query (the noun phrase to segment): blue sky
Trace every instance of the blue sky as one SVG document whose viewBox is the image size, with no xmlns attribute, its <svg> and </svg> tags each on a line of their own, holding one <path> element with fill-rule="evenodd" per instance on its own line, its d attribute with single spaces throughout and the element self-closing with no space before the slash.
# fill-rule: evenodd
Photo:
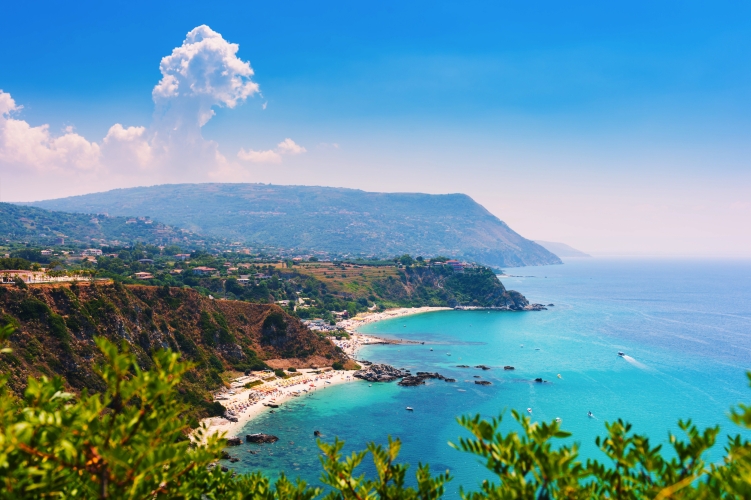
<svg viewBox="0 0 751 500">
<path fill-rule="evenodd" d="M 0 140 L 0 196 L 4 200 L 28 200 L 160 182 L 236 181 L 332 185 L 384 191 L 466 192 L 528 238 L 562 241 L 598 254 L 702 255 L 751 256 L 751 235 L 740 229 L 751 222 L 751 4 L 736 2 L 580 2 L 573 6 L 557 2 L 425 2 L 333 3 L 113 2 L 85 5 L 19 2 L 8 7 L 0 55 L 0 86 L 16 106 L 6 116 L 34 127 L 49 124 L 48 150 L 23 155 Z M 157 151 L 154 88 L 161 79 L 160 60 L 182 45 L 187 33 L 205 24 L 224 41 L 240 46 L 235 57 L 251 66 L 255 74 L 244 79 L 259 86 L 231 106 L 220 99 L 211 107 L 216 114 L 195 130 L 201 138 L 194 166 L 183 157 L 149 156 L 137 170 L 107 151 L 104 139 L 116 122 L 148 142 L 149 151 Z M 65 158 L 53 138 L 64 135 L 84 143 L 86 160 Z M 218 151 L 223 161 L 212 165 Z M 294 146 L 281 146 L 288 137 Z"/>
</svg>

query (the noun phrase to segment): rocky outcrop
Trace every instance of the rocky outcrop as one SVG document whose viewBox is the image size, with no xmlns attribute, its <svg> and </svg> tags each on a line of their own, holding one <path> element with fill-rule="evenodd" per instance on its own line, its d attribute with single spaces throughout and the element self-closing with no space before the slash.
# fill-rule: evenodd
<svg viewBox="0 0 751 500">
<path fill-rule="evenodd" d="M 263 444 L 266 443 L 274 443 L 280 439 L 275 436 L 267 434 L 261 433 L 255 433 L 246 435 L 246 442 L 251 443 Z"/>
<path fill-rule="evenodd" d="M 492 369 L 488 366 L 484 365 L 478 365 L 474 367 L 477 368 L 484 370 L 489 370 Z"/>
<path fill-rule="evenodd" d="M 412 375 L 404 377 L 399 383 L 398 385 L 405 386 L 414 386 L 421 385 L 425 384 L 425 380 L 430 379 L 434 379 L 443 380 L 447 382 L 455 382 L 456 380 L 451 378 L 447 378 L 440 374 L 435 372 L 417 372 L 416 375 Z"/>
<path fill-rule="evenodd" d="M 504 370 L 512 370 L 516 369 L 514 367 L 510 365 L 506 365 L 505 367 L 504 365 Z"/>
<path fill-rule="evenodd" d="M 405 386 L 412 386 L 423 385 L 427 379 L 434 379 L 443 380 L 447 382 L 456 382 L 456 380 L 451 378 L 447 378 L 440 374 L 435 372 L 417 372 L 414 376 L 408 370 L 396 368 L 392 366 L 384 364 L 373 364 L 365 369 L 357 371 L 353 376 L 371 382 L 386 382 L 401 379 L 398 385 Z"/>
<path fill-rule="evenodd" d="M 409 372 L 405 370 L 401 370 L 392 366 L 384 364 L 372 364 L 365 369 L 357 371 L 353 376 L 370 382 L 386 382 L 391 381 L 409 376 Z"/>
<path fill-rule="evenodd" d="M 241 438 L 237 437 L 229 437 L 231 438 L 227 438 L 227 445 L 230 446 L 238 446 L 242 444 L 242 442 Z"/>
</svg>

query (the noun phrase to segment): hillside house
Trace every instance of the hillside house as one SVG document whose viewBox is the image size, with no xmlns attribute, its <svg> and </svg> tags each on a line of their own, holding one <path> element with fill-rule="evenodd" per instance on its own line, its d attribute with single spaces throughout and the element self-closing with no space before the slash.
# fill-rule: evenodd
<svg viewBox="0 0 751 500">
<path fill-rule="evenodd" d="M 448 260 L 445 264 L 451 266 L 454 271 L 457 272 L 463 272 L 465 265 L 460 262 L 456 260 Z"/>
<path fill-rule="evenodd" d="M 134 275 L 136 279 L 143 280 L 152 279 L 153 277 L 154 276 L 150 273 L 146 272 L 138 272 L 134 274 Z"/>
<path fill-rule="evenodd" d="M 102 251 L 103 250 L 99 249 L 89 248 L 91 249 L 86 249 L 82 251 L 82 255 L 85 256 L 100 256 L 102 255 Z"/>
<path fill-rule="evenodd" d="M 0 283 L 13 283 L 17 277 L 27 283 L 41 282 L 46 280 L 46 273 L 44 272 L 23 270 L 2 270 L 0 273 Z"/>
<path fill-rule="evenodd" d="M 209 275 L 215 272 L 217 270 L 214 268 L 212 268 L 204 266 L 200 266 L 192 269 L 193 273 L 197 275 Z"/>
</svg>

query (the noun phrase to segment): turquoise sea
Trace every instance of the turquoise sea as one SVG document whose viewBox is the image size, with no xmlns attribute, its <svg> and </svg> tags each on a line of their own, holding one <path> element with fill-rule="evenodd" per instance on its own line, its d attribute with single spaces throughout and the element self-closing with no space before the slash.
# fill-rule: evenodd
<svg viewBox="0 0 751 500">
<path fill-rule="evenodd" d="M 281 437 L 274 445 L 244 445 L 230 451 L 242 460 L 232 466 L 239 471 L 262 470 L 273 476 L 282 472 L 316 484 L 321 472 L 313 430 L 320 430 L 326 441 L 338 436 L 347 442 L 346 450 L 363 449 L 368 441 L 385 442 L 389 434 L 403 440 L 401 459 L 412 464 L 429 462 L 435 471 L 450 470 L 455 479 L 448 485 L 448 497 L 457 498 L 460 485 L 473 490 L 488 474 L 475 458 L 448 447 L 462 432 L 454 417 L 467 413 L 493 417 L 506 410 L 505 428 L 516 429 L 508 410 L 532 408 L 533 419 L 549 421 L 560 416 L 564 430 L 572 431 L 584 458 L 599 456 L 594 437 L 605 434 L 604 422 L 622 418 L 634 424 L 634 429 L 658 442 L 667 442 L 668 431 L 679 432 L 677 420 L 690 417 L 702 427 L 721 423 L 723 434 L 738 431 L 725 416 L 732 404 L 751 401 L 751 393 L 744 373 L 751 368 L 751 261 L 585 260 L 554 266 L 508 269 L 514 277 L 502 279 L 505 287 L 520 291 L 532 302 L 554 304 L 548 311 L 524 312 L 450 311 L 424 314 L 367 325 L 362 332 L 426 343 L 372 346 L 361 351 L 360 357 L 418 371 L 436 371 L 459 382 L 430 381 L 424 386 L 405 388 L 392 383 L 370 385 L 360 381 L 327 388 L 285 404 L 280 412 L 266 413 L 248 424 L 242 434 L 261 431 Z M 492 366 L 491 370 L 457 368 L 459 364 Z M 493 383 L 489 386 L 474 385 L 475 375 Z M 532 382 L 537 376 L 551 382 L 543 385 Z M 718 459 L 722 453 L 721 444 L 711 458 Z M 503 371 L 504 364 L 516 366 L 515 371 Z"/>
</svg>

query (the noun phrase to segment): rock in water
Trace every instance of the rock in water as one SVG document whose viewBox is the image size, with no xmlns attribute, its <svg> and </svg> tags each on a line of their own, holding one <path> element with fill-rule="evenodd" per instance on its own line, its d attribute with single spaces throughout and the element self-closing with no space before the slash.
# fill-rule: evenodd
<svg viewBox="0 0 751 500">
<path fill-rule="evenodd" d="M 515 368 L 513 366 L 507 365 L 505 367 L 504 365 L 504 370 L 514 370 Z"/>
<path fill-rule="evenodd" d="M 364 369 L 355 372 L 354 377 L 356 377 L 371 382 L 385 382 L 403 378 L 409 375 L 407 372 L 386 364 L 373 364 Z"/>
<path fill-rule="evenodd" d="M 479 368 L 483 370 L 490 370 L 491 368 L 485 365 L 478 365 L 474 367 L 477 368 Z"/>
<path fill-rule="evenodd" d="M 241 438 L 237 437 L 230 437 L 232 438 L 227 438 L 227 445 L 230 446 L 238 446 L 242 444 L 242 442 Z"/>
<path fill-rule="evenodd" d="M 246 435 L 246 441 L 250 443 L 272 443 L 277 442 L 279 438 L 275 436 L 261 433 L 250 434 Z"/>
<path fill-rule="evenodd" d="M 480 385 L 486 386 L 488 385 L 492 385 L 491 382 L 484 380 L 477 380 L 476 379 L 475 384 Z"/>
<path fill-rule="evenodd" d="M 421 385 L 425 384 L 425 379 L 421 377 L 417 376 L 407 376 L 402 379 L 397 385 L 404 386 L 414 386 Z"/>
<path fill-rule="evenodd" d="M 316 430 L 315 430 L 313 434 L 316 437 L 320 437 L 321 435 L 320 431 Z"/>
</svg>

